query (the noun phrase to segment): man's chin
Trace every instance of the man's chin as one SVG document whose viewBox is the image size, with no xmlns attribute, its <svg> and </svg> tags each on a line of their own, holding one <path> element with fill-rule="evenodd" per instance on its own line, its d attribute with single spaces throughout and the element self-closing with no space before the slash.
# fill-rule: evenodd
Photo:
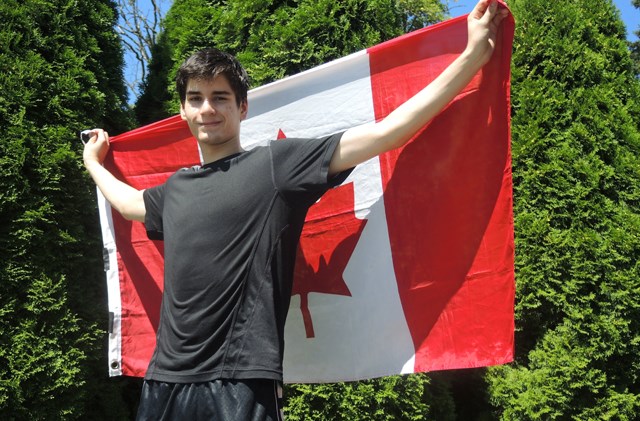
<svg viewBox="0 0 640 421">
<path fill-rule="evenodd" d="M 220 143 L 220 139 L 218 137 L 211 133 L 203 132 L 199 132 L 197 136 L 196 137 L 199 141 L 204 143 L 213 144 Z"/>
<path fill-rule="evenodd" d="M 224 145 L 228 143 L 233 140 L 230 138 L 228 139 L 215 136 L 200 134 L 197 138 L 199 143 L 208 145 L 213 146 L 220 146 Z"/>
</svg>

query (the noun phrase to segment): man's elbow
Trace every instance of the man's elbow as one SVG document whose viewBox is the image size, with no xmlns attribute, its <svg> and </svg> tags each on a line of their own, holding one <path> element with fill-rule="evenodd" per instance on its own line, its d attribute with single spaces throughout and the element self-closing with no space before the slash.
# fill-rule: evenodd
<svg viewBox="0 0 640 421">
<path fill-rule="evenodd" d="M 119 212 L 126 220 L 144 222 L 145 216 L 144 208 L 140 209 L 139 207 L 131 206 L 124 206 Z"/>
<path fill-rule="evenodd" d="M 144 202 L 136 199 L 122 202 L 115 206 L 114 207 L 126 220 L 144 222 L 146 211 L 145 213 L 145 209 Z"/>
</svg>

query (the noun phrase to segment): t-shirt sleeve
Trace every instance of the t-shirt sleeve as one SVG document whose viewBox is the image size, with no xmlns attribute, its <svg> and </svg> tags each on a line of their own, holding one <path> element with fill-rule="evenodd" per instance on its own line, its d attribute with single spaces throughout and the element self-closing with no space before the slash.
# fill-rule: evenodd
<svg viewBox="0 0 640 421">
<path fill-rule="evenodd" d="M 164 205 L 165 184 L 160 185 L 144 190 L 143 196 L 145 207 L 145 226 L 148 238 L 154 240 L 163 240 L 164 238 L 162 213 Z"/>
<path fill-rule="evenodd" d="M 279 192 L 288 200 L 301 200 L 314 202 L 327 190 L 342 183 L 352 171 L 352 168 L 329 178 L 329 167 L 331 159 L 343 133 L 339 133 L 327 137 L 316 139 L 285 139 L 274 141 L 270 143 L 271 162 L 273 171 L 274 183 Z"/>
</svg>

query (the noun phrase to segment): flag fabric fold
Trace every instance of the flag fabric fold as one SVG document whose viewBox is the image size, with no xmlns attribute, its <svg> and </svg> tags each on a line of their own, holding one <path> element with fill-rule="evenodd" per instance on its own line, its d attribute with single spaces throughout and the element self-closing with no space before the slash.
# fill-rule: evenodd
<svg viewBox="0 0 640 421">
<path fill-rule="evenodd" d="M 290 310 L 285 326 L 285 382 L 326 382 L 355 380 L 404 373 L 494 365 L 511 362 L 514 350 L 514 254 L 510 144 L 510 65 L 514 23 L 510 15 L 502 24 L 493 58 L 449 105 L 405 146 L 359 165 L 344 183 L 328 192 L 309 211 L 300 241 Z M 245 150 L 284 137 L 317 137 L 339 132 L 360 124 L 375 124 L 431 81 L 465 49 L 467 35 L 466 17 L 460 17 L 420 30 L 249 92 L 249 117 L 242 123 L 241 142 Z M 126 221 L 98 194 L 111 318 L 109 337 L 109 375 L 143 376 L 155 345 L 163 275 L 163 242 L 148 240 L 142 223 Z M 142 190 L 161 183 L 179 168 L 201 164 L 197 143 L 180 117 L 175 116 L 113 138 L 105 166 L 120 179 Z"/>
</svg>

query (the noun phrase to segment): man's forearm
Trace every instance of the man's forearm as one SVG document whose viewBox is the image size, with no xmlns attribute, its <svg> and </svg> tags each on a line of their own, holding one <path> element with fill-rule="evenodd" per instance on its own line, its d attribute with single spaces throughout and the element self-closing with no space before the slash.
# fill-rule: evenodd
<svg viewBox="0 0 640 421">
<path fill-rule="evenodd" d="M 97 161 L 85 161 L 85 167 L 100 190 L 110 204 L 114 208 L 127 219 L 132 220 L 136 220 L 144 222 L 145 210 L 143 198 L 143 191 L 138 190 L 117 179 Z"/>
<path fill-rule="evenodd" d="M 402 104 L 381 121 L 373 125 L 364 125 L 350 129 L 343 135 L 342 140 L 333 156 L 329 172 L 333 174 L 356 165 L 379 154 L 402 146 L 430 121 L 467 85 L 482 66 L 480 60 L 465 52 L 443 71 L 437 78 L 411 98 Z"/>
<path fill-rule="evenodd" d="M 379 128 L 384 133 L 389 133 L 389 135 L 383 135 L 381 139 L 392 139 L 393 144 L 386 146 L 387 150 L 395 148 L 404 144 L 453 100 L 472 79 L 482 66 L 482 62 L 466 52 L 461 55 L 427 86 L 410 99 L 398 107 L 383 120 Z"/>
</svg>

